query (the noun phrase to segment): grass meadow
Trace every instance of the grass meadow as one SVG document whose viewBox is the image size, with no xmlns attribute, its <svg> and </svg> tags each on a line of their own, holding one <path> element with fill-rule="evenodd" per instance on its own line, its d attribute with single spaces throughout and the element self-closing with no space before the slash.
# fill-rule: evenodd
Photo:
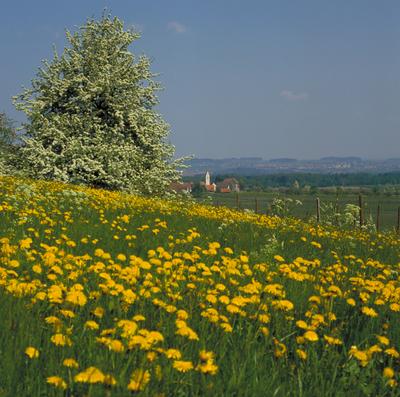
<svg viewBox="0 0 400 397">
<path fill-rule="evenodd" d="M 281 218 L 175 200 L 160 200 L 49 182 L 0 177 L 0 396 L 365 396 L 400 396 L 400 320 L 399 238 L 393 233 L 370 233 L 360 230 L 341 230 L 309 223 L 293 218 Z"/>
<path fill-rule="evenodd" d="M 294 201 L 299 200 L 302 205 L 292 205 L 290 209 L 291 215 L 306 221 L 316 214 L 316 198 L 319 197 L 322 206 L 331 204 L 337 208 L 339 212 L 343 211 L 346 204 L 359 205 L 359 194 L 346 192 L 337 194 L 323 191 L 317 194 L 265 192 L 239 192 L 239 208 L 244 209 L 256 210 L 260 213 L 267 214 L 271 212 L 271 204 L 274 198 L 289 198 Z M 381 194 L 370 193 L 362 195 L 363 209 L 365 218 L 370 220 L 376 225 L 378 204 L 380 208 L 379 222 L 381 230 L 392 230 L 396 229 L 398 221 L 398 211 L 400 207 L 400 197 L 397 195 L 387 195 Z M 238 204 L 238 199 L 236 193 L 214 193 L 210 194 L 202 194 L 199 198 L 199 202 L 205 202 L 208 196 L 213 205 L 220 205 L 232 208 L 237 208 Z"/>
</svg>

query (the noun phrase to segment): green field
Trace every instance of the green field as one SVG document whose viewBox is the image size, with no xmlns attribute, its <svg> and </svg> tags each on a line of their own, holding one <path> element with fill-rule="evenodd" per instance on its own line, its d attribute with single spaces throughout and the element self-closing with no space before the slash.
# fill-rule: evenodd
<svg viewBox="0 0 400 397">
<path fill-rule="evenodd" d="M 358 229 L 343 229 L 312 224 L 288 217 L 273 217 L 219 207 L 194 204 L 189 200 L 163 200 L 59 183 L 0 177 L 0 397 L 29 396 L 126 396 L 161 397 L 178 396 L 277 397 L 400 396 L 400 286 L 399 269 L 400 239 L 394 233 L 371 233 Z"/>
<path fill-rule="evenodd" d="M 359 199 L 359 195 L 354 193 L 344 193 L 340 194 L 330 193 L 319 193 L 318 195 L 306 194 L 295 194 L 267 192 L 240 192 L 237 198 L 237 193 L 222 193 L 204 194 L 198 199 L 201 203 L 210 199 L 215 206 L 226 206 L 232 208 L 237 208 L 239 203 L 239 209 L 250 209 L 254 211 L 258 208 L 258 213 L 270 214 L 271 210 L 270 206 L 274 197 L 285 197 L 300 201 L 303 205 L 293 205 L 290 210 L 291 215 L 306 221 L 312 216 L 316 214 L 316 198 L 319 197 L 322 206 L 329 203 L 336 205 L 339 211 L 343 211 L 345 204 L 351 204 L 358 205 Z M 382 230 L 386 230 L 395 229 L 397 225 L 398 209 L 400 206 L 400 196 L 396 195 L 390 196 L 369 194 L 362 196 L 364 216 L 367 220 L 370 216 L 375 224 L 377 220 L 377 212 L 378 204 L 380 207 L 380 226 Z"/>
</svg>

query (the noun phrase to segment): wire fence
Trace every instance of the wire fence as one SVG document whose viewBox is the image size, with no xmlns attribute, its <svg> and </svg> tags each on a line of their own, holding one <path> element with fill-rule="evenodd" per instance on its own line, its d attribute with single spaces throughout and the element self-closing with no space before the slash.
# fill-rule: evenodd
<svg viewBox="0 0 400 397">
<path fill-rule="evenodd" d="M 304 220 L 314 219 L 318 222 L 324 222 L 324 211 L 329 204 L 338 213 L 343 213 L 347 205 L 351 204 L 358 207 L 357 224 L 360 226 L 373 223 L 378 231 L 383 230 L 394 230 L 400 234 L 400 197 L 396 196 L 384 197 L 376 195 L 367 196 L 357 195 L 345 195 L 339 196 L 334 194 L 317 196 L 307 195 L 283 195 L 243 192 L 238 193 L 213 193 L 197 198 L 201 202 L 208 202 L 216 206 L 224 206 L 243 210 L 248 209 L 260 214 L 272 215 L 275 212 L 273 206 L 275 198 L 288 199 L 291 203 L 288 214 L 294 217 Z"/>
</svg>

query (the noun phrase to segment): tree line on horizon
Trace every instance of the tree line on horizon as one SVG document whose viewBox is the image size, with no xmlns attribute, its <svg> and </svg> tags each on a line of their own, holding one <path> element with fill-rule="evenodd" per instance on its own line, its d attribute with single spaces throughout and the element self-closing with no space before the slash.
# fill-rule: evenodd
<svg viewBox="0 0 400 397">
<path fill-rule="evenodd" d="M 221 174 L 214 177 L 215 181 L 219 182 L 227 178 L 234 178 L 238 180 L 242 190 L 253 191 L 265 191 L 275 188 L 284 188 L 293 193 L 315 193 L 317 188 L 335 188 L 339 191 L 352 187 L 362 187 L 369 188 L 364 192 L 392 194 L 400 194 L 400 172 L 371 173 L 363 172 L 355 173 L 332 174 L 316 173 L 282 173 L 262 175 L 251 175 L 245 176 L 233 174 Z M 183 177 L 186 182 L 192 181 L 196 187 L 204 177 L 203 175 Z"/>
</svg>

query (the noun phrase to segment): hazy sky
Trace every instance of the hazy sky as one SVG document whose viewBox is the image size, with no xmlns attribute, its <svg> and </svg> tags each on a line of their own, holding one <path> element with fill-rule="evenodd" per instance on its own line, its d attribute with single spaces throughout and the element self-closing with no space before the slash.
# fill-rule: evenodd
<svg viewBox="0 0 400 397">
<path fill-rule="evenodd" d="M 33 0 L 2 0 L 0 15 L 0 109 L 19 121 L 24 118 L 13 107 L 10 97 L 20 92 L 23 85 L 29 85 L 43 59 L 51 59 L 53 43 L 61 51 L 65 44 L 64 29 L 74 30 L 90 16 L 99 17 L 105 7 L 128 24 L 136 26 L 142 33 L 142 38 L 132 46 L 133 53 L 144 53 L 153 59 L 152 71 L 160 73 L 158 79 L 166 89 L 160 93 L 159 111 L 171 126 L 171 139 L 178 155 L 192 154 L 212 158 L 258 156 L 266 158 L 286 157 L 311 158 L 354 155 L 366 158 L 400 157 L 400 0 L 247 0 L 141 0 L 71 0 L 65 1 Z"/>
</svg>

